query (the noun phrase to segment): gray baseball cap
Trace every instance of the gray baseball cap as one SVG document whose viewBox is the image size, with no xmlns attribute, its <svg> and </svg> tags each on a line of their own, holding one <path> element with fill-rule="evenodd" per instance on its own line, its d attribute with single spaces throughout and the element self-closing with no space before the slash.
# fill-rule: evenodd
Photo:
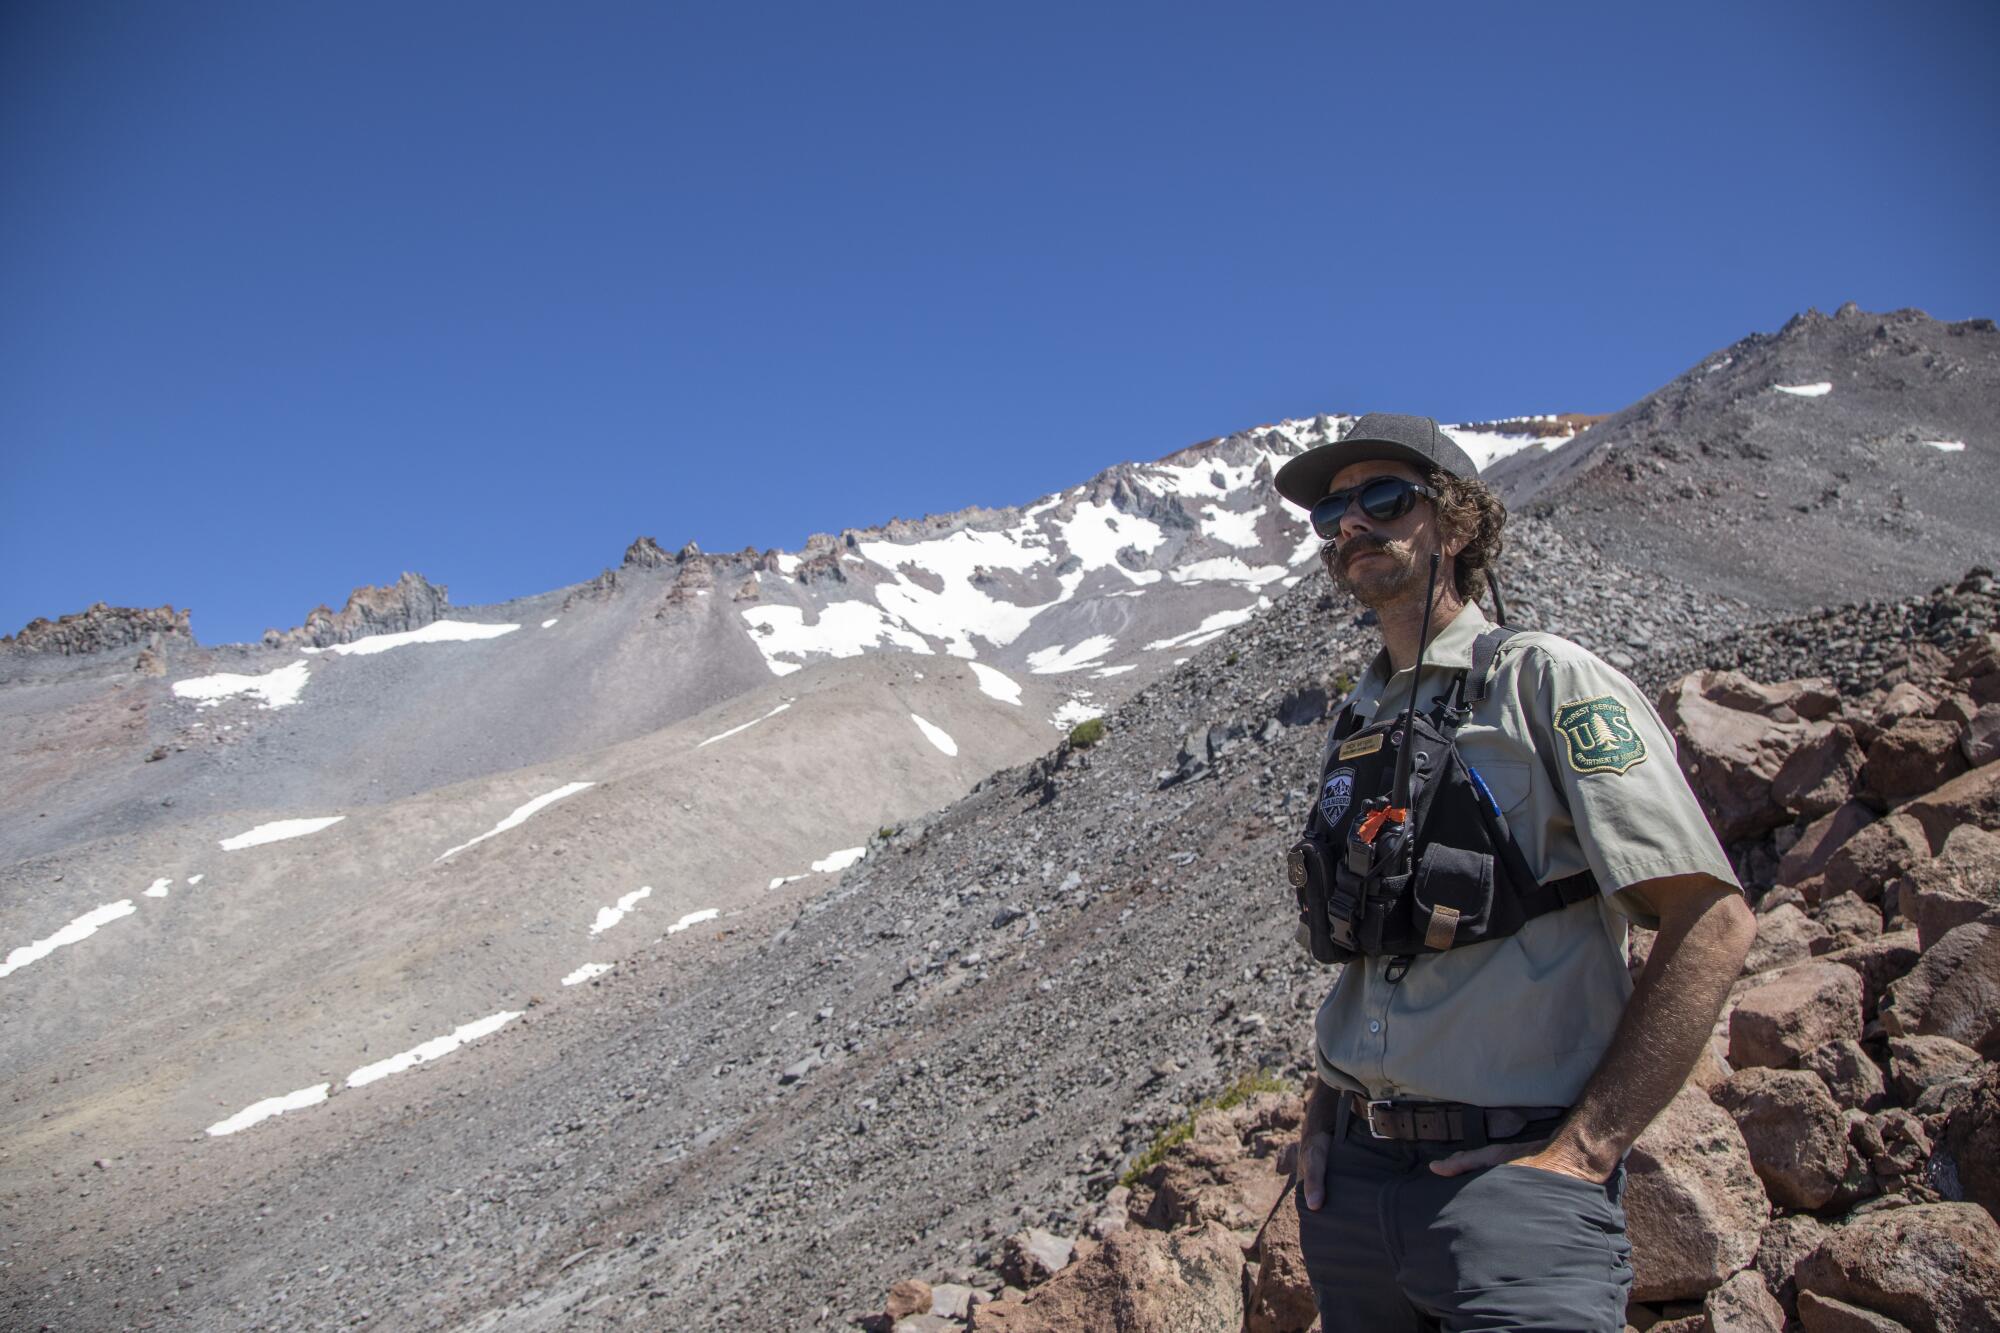
<svg viewBox="0 0 2000 1333">
<path fill-rule="evenodd" d="M 1381 459 L 1402 461 L 1418 467 L 1434 466 L 1453 476 L 1474 480 L 1479 472 L 1471 458 L 1429 417 L 1372 412 L 1359 418 L 1340 441 L 1316 446 L 1286 462 L 1275 474 L 1274 486 L 1286 500 L 1305 510 L 1327 494 L 1332 477 L 1349 463 Z"/>
</svg>

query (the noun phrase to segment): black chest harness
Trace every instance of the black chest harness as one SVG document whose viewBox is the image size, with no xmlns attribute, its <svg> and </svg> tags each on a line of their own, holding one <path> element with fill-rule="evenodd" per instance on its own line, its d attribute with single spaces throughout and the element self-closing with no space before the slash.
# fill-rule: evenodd
<svg viewBox="0 0 2000 1333">
<path fill-rule="evenodd" d="M 1426 714 L 1416 710 L 1414 681 L 1410 706 L 1367 726 L 1348 707 L 1337 718 L 1311 810 L 1300 838 L 1288 854 L 1287 871 L 1316 961 L 1341 963 L 1363 954 L 1393 957 L 1389 979 L 1398 981 L 1415 956 L 1506 937 L 1534 918 L 1596 897 L 1598 886 L 1589 870 L 1546 884 L 1538 883 L 1489 788 L 1458 751 L 1457 734 L 1477 704 L 1488 696 L 1498 649 L 1518 631 L 1501 625 L 1477 637 L 1469 665 Z"/>
</svg>

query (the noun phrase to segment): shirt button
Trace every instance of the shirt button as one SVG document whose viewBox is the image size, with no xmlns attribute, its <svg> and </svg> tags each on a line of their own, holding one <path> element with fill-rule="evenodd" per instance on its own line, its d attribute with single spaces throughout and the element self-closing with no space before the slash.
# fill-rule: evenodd
<svg viewBox="0 0 2000 1333">
<path fill-rule="evenodd" d="M 1381 1024 L 1379 1020 L 1371 1020 L 1369 1023 L 1369 1032 L 1378 1034 L 1381 1029 Z"/>
</svg>

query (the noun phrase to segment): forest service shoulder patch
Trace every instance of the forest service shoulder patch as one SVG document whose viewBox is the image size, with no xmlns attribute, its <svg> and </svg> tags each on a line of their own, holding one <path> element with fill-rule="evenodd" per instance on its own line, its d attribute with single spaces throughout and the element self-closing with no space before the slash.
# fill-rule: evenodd
<svg viewBox="0 0 2000 1333">
<path fill-rule="evenodd" d="M 1579 775 L 1604 772 L 1622 774 L 1648 757 L 1646 744 L 1633 725 L 1627 707 L 1614 696 L 1601 696 L 1562 704 L 1555 713 L 1555 727 L 1564 739 L 1568 763 Z"/>
</svg>

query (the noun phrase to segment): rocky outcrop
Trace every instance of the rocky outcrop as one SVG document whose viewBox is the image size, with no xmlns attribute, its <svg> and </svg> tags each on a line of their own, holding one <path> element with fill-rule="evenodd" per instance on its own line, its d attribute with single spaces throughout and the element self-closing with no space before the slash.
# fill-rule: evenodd
<svg viewBox="0 0 2000 1333">
<path fill-rule="evenodd" d="M 38 617 L 14 635 L 0 638 L 0 651 L 61 656 L 74 656 L 144 645 L 156 655 L 166 643 L 196 646 L 190 627 L 191 609 L 176 610 L 169 605 L 151 609 L 116 607 L 98 601 L 82 612 L 65 615 L 53 621 Z"/>
<path fill-rule="evenodd" d="M 302 647 L 323 648 L 378 634 L 403 632 L 421 628 L 442 618 L 449 609 L 448 588 L 431 583 L 421 575 L 405 571 L 395 583 L 382 586 L 364 586 L 353 590 L 339 614 L 322 604 L 309 613 L 301 626 L 285 631 L 270 629 L 262 636 L 266 647 L 295 649 Z"/>
</svg>

